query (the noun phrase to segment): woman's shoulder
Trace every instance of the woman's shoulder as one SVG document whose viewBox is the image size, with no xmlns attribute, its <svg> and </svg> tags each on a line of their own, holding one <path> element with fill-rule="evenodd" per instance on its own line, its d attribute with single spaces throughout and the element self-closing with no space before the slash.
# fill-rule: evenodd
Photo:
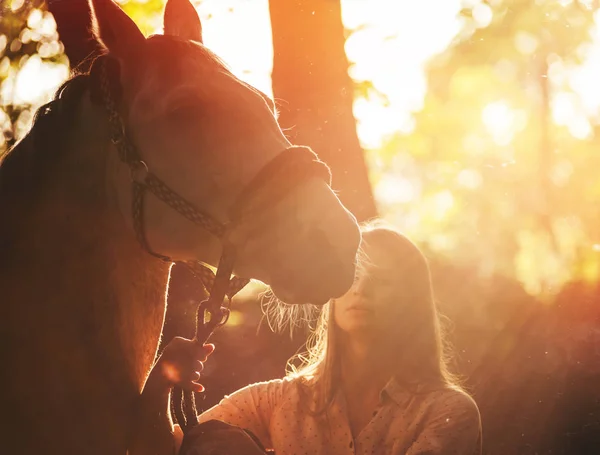
<svg viewBox="0 0 600 455">
<path fill-rule="evenodd" d="M 452 386 L 447 386 L 431 391 L 428 395 L 428 399 L 430 406 L 438 412 L 457 414 L 458 413 L 469 417 L 475 420 L 479 420 L 480 419 L 478 406 L 472 396 L 461 388 Z"/>
<path fill-rule="evenodd" d="M 244 396 L 250 395 L 259 398 L 267 397 L 273 400 L 277 401 L 285 396 L 295 393 L 297 389 L 297 380 L 294 378 L 283 377 L 285 378 L 280 378 L 257 382 L 246 386 L 227 396 L 228 399 L 235 399 Z"/>
<path fill-rule="evenodd" d="M 298 380 L 297 378 L 289 377 L 283 377 L 264 381 L 260 381 L 246 386 L 239 390 L 250 389 L 286 389 L 290 389 L 295 387 Z"/>
</svg>

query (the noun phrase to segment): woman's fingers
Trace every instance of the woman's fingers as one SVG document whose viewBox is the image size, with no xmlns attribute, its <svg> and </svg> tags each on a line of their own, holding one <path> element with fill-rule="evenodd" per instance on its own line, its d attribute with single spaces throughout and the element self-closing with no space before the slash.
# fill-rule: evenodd
<svg viewBox="0 0 600 455">
<path fill-rule="evenodd" d="M 195 350 L 196 351 L 195 356 L 199 361 L 204 362 L 205 362 L 210 354 L 214 351 L 215 347 L 213 344 L 206 344 L 204 345 L 198 345 L 194 346 Z"/>
<path fill-rule="evenodd" d="M 204 392 L 205 389 L 203 385 L 196 382 L 192 382 L 191 385 L 191 390 L 192 390 L 198 393 Z"/>
<path fill-rule="evenodd" d="M 172 383 L 185 389 L 199 392 L 205 389 L 199 382 L 204 366 L 203 362 L 205 362 L 210 354 L 214 351 L 215 347 L 212 343 L 201 345 L 193 340 L 176 337 L 169 344 L 163 353 L 162 358 L 162 364 L 165 371 L 166 375 Z"/>
<path fill-rule="evenodd" d="M 204 391 L 205 389 L 203 385 L 197 382 L 186 381 L 181 383 L 177 384 L 182 389 L 200 393 Z"/>
<path fill-rule="evenodd" d="M 164 352 L 174 356 L 188 356 L 194 360 L 198 360 L 203 362 L 207 360 L 208 356 L 215 350 L 215 345 L 210 343 L 202 345 L 195 341 L 176 336 L 169 344 Z"/>
<path fill-rule="evenodd" d="M 200 380 L 201 372 L 204 368 L 203 364 L 199 361 L 195 361 L 194 364 L 186 367 L 179 368 L 180 374 L 180 378 L 179 383 L 187 383 L 191 384 L 196 383 Z"/>
<path fill-rule="evenodd" d="M 187 381 L 191 383 L 199 381 L 200 377 L 201 376 L 199 372 L 192 372 L 187 375 Z"/>
</svg>

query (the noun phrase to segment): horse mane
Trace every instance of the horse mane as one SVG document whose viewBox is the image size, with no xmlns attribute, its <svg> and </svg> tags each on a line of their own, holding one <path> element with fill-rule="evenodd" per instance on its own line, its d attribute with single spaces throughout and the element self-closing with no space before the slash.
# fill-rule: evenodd
<svg viewBox="0 0 600 455">
<path fill-rule="evenodd" d="M 0 269 L 3 269 L 21 254 L 21 250 L 36 223 L 39 210 L 53 198 L 54 189 L 59 187 L 65 179 L 82 181 L 83 175 L 75 175 L 77 167 L 83 167 L 84 158 L 73 159 L 74 154 L 80 151 L 78 147 L 74 147 L 74 139 L 81 121 L 77 116 L 81 100 L 90 85 L 90 74 L 79 74 L 72 77 L 61 85 L 51 101 L 37 109 L 30 129 L 26 135 L 0 158 L 0 217 L 3 221 L 0 225 Z M 73 197 L 89 197 L 89 192 L 74 192 Z M 85 179 L 91 180 L 89 171 L 86 169 Z"/>
<path fill-rule="evenodd" d="M 11 199 L 11 205 L 20 205 L 37 196 L 46 188 L 47 178 L 52 172 L 64 159 L 68 150 L 69 134 L 74 122 L 74 116 L 79 102 L 83 94 L 88 87 L 89 74 L 81 74 L 73 77 L 60 86 L 52 100 L 38 109 L 35 114 L 32 126 L 27 134 L 14 146 L 8 151 L 0 161 L 0 210 L 4 212 L 9 209 L 7 197 Z"/>
</svg>

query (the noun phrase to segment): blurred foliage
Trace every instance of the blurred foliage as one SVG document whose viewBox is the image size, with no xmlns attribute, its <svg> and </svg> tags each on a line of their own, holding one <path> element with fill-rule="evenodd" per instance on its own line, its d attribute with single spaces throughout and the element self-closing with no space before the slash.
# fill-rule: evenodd
<svg viewBox="0 0 600 455">
<path fill-rule="evenodd" d="M 163 11 L 166 0 L 116 0 L 120 5 L 135 22 L 146 36 L 156 32 L 158 30 L 162 30 L 163 20 Z M 196 5 L 200 2 L 197 1 L 191 1 Z"/>
<path fill-rule="evenodd" d="M 2 6 L 0 17 L 0 134 L 0 154 L 28 129 L 35 109 L 52 97 L 52 92 L 67 75 L 66 62 L 62 45 L 59 41 L 53 16 L 44 10 L 43 0 L 34 0 L 25 2 L 21 0 L 7 0 Z M 41 80 L 37 76 L 44 67 L 49 79 Z"/>
<path fill-rule="evenodd" d="M 575 90 L 572 74 L 582 64 L 590 47 L 597 5 L 592 1 L 496 0 L 484 2 L 469 1 L 470 7 L 462 10 L 463 27 L 452 46 L 429 64 L 429 88 L 421 111 L 414 115 L 415 127 L 410 134 L 397 134 L 389 140 L 383 149 L 370 152 L 374 182 L 379 189 L 381 210 L 414 238 L 429 245 L 430 249 L 465 264 L 478 264 L 479 273 L 486 276 L 498 272 L 519 279 L 532 294 L 555 294 L 564 283 L 577 279 L 596 280 L 599 275 L 600 218 L 597 209 L 600 193 L 600 182 L 597 177 L 600 161 L 597 119 L 598 110 L 584 112 L 581 92 Z"/>
</svg>

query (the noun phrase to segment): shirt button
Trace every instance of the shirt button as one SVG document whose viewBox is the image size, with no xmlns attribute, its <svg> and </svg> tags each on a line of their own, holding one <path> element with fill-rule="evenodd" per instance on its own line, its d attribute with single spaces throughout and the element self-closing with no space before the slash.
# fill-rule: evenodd
<svg viewBox="0 0 600 455">
<path fill-rule="evenodd" d="M 349 444 L 349 448 L 353 448 L 353 441 L 351 440 Z"/>
</svg>

